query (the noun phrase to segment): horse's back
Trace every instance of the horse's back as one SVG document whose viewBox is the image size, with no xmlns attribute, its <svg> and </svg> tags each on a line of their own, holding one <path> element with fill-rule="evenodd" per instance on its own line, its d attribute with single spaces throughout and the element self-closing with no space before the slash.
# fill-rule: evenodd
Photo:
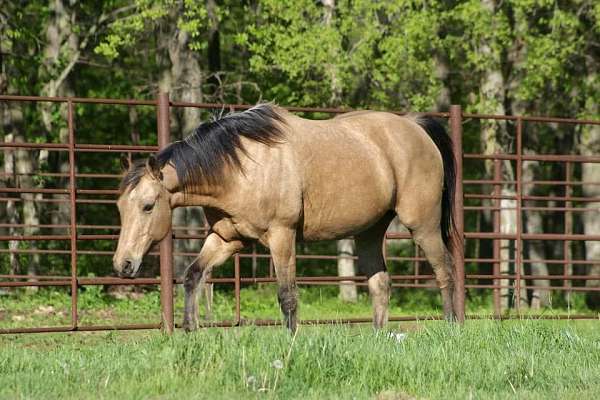
<svg viewBox="0 0 600 400">
<path fill-rule="evenodd" d="M 440 158 L 433 143 L 413 120 L 388 113 L 371 111 L 357 111 L 327 121 L 311 121 L 295 117 L 287 117 L 290 129 L 289 144 L 293 149 L 295 162 L 302 178 L 303 222 L 302 235 L 308 240 L 337 238 L 357 233 L 369 227 L 391 210 L 395 209 L 401 195 L 401 188 L 415 186 L 410 176 L 416 165 L 423 163 L 418 159 L 425 156 L 431 165 L 432 151 Z"/>
</svg>

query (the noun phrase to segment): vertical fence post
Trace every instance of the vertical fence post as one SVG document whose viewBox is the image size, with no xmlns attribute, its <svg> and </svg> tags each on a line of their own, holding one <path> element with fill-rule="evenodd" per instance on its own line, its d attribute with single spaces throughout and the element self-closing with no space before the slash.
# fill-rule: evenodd
<svg viewBox="0 0 600 400">
<path fill-rule="evenodd" d="M 462 166 L 463 162 L 462 139 L 462 110 L 460 105 L 451 105 L 449 122 L 454 150 L 454 154 L 456 165 L 455 192 L 453 217 L 455 222 L 457 241 L 453 247 L 452 255 L 454 260 L 455 272 L 454 309 L 456 316 L 458 322 L 464 322 L 465 316 L 465 276 L 464 253 L 464 229 L 463 170 Z"/>
<path fill-rule="evenodd" d="M 173 295 L 173 244 L 172 231 L 170 228 L 168 234 L 160 243 L 160 284 L 161 290 L 160 294 L 161 300 L 162 327 L 165 332 L 172 333 L 174 328 Z M 169 113 L 170 109 L 169 94 L 164 92 L 159 92 L 157 102 L 157 124 L 158 146 L 161 150 L 170 143 L 170 128 Z"/>
<path fill-rule="evenodd" d="M 234 285 L 235 309 L 235 319 L 234 326 L 239 326 L 241 322 L 241 287 L 240 264 L 240 256 L 237 252 L 234 257 L 234 276 L 235 280 Z"/>
<path fill-rule="evenodd" d="M 500 213 L 501 201 L 500 197 L 501 193 L 501 183 L 502 178 L 501 167 L 501 159 L 494 159 L 494 189 L 493 193 L 496 197 L 494 200 L 495 209 L 493 211 L 493 228 L 495 236 L 500 234 Z M 502 312 L 501 299 L 501 289 L 498 287 L 502 285 L 502 280 L 494 278 L 493 283 L 494 286 L 493 293 L 494 313 L 496 317 L 500 317 Z M 496 238 L 497 239 L 493 239 L 493 256 L 494 260 L 493 269 L 493 275 L 497 277 L 500 273 L 500 260 L 499 262 L 501 252 L 500 245 L 500 240 Z"/>
<path fill-rule="evenodd" d="M 563 244 L 563 252 L 565 263 L 563 269 L 563 274 L 567 279 L 563 280 L 563 287 L 571 287 L 572 283 L 568 278 L 569 276 L 573 274 L 572 267 L 570 263 L 572 256 L 571 252 L 570 241 L 564 239 Z M 571 209 L 572 205 L 572 201 L 566 200 L 564 206 L 565 206 L 564 223 L 564 231 L 565 235 L 571 235 L 573 232 L 573 217 Z M 565 169 L 565 199 L 569 199 L 572 195 L 572 186 L 570 185 L 572 173 L 572 165 L 570 162 L 566 162 Z M 571 307 L 571 291 L 566 289 L 565 294 L 569 311 Z"/>
<path fill-rule="evenodd" d="M 78 289 L 77 266 L 77 242 L 76 219 L 76 183 L 75 146 L 74 123 L 74 105 L 70 98 L 67 103 L 68 146 L 69 150 L 69 180 L 70 184 L 69 189 L 70 211 L 70 253 L 71 275 L 71 330 L 77 330 L 78 324 Z"/>
<path fill-rule="evenodd" d="M 523 249 L 523 242 L 522 235 L 523 231 L 522 210 L 522 118 L 517 116 L 516 137 L 516 153 L 517 157 L 516 162 L 516 192 L 517 197 L 516 218 L 516 230 L 515 263 L 515 287 L 516 295 L 514 295 L 516 312 L 520 315 L 522 278 L 521 276 Z"/>
</svg>

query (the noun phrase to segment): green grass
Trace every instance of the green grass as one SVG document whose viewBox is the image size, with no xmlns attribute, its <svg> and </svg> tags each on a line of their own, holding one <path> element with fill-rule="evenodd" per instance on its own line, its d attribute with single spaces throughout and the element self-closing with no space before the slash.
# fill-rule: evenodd
<svg viewBox="0 0 600 400">
<path fill-rule="evenodd" d="M 159 322 L 160 308 L 160 299 L 158 291 L 149 291 L 134 298 L 116 299 L 103 292 L 100 287 L 89 287 L 79 294 L 79 325 L 99 324 L 103 325 Z M 70 310 L 71 300 L 69 294 L 63 290 L 42 290 L 39 294 L 31 295 L 21 292 L 12 295 L 0 297 L 0 328 L 67 325 L 70 323 Z M 337 297 L 337 287 L 300 288 L 300 317 L 304 319 L 338 319 L 352 317 L 371 317 L 371 305 L 367 292 L 360 292 L 357 303 L 342 303 Z M 281 315 L 277 301 L 276 288 L 273 284 L 251 288 L 243 288 L 241 294 L 241 303 L 242 317 L 249 320 L 262 319 L 279 319 Z M 432 294 L 423 292 L 412 297 L 407 301 L 393 298 L 390 311 L 394 315 L 438 315 L 441 309 L 437 293 Z M 229 291 L 215 290 L 213 312 L 214 320 L 233 320 L 235 311 L 233 293 Z M 175 301 L 176 321 L 181 322 L 183 307 L 183 292 L 177 291 Z M 204 313 L 204 305 L 199 308 Z"/>
<path fill-rule="evenodd" d="M 178 332 L 170 338 L 156 331 L 134 332 L 15 335 L 0 336 L 0 398 L 282 398 L 319 399 L 323 398 L 392 399 L 424 398 L 433 399 L 462 398 L 593 399 L 600 393 L 600 321 L 540 321 L 524 319 L 513 321 L 469 321 L 462 327 L 439 322 L 393 323 L 388 327 L 395 332 L 409 332 L 401 343 L 383 333 L 376 334 L 369 326 L 302 326 L 295 339 L 280 327 L 264 328 L 206 329 L 193 334 Z M 106 294 L 98 287 L 88 287 L 79 297 L 79 322 L 83 325 L 158 322 L 160 300 L 157 291 L 149 291 L 138 297 L 118 300 Z M 70 325 L 70 297 L 65 291 L 45 289 L 34 295 L 17 292 L 0 297 L 0 328 L 14 327 Z M 336 287 L 301 288 L 300 315 L 302 319 L 357 317 L 368 317 L 371 312 L 368 296 L 362 292 L 356 304 L 342 304 L 336 296 Z M 246 319 L 280 318 L 274 285 L 242 289 L 241 300 L 242 316 Z M 440 315 L 438 292 L 422 291 L 396 291 L 392 297 L 391 315 Z M 215 295 L 214 313 L 217 320 L 233 319 L 234 312 L 232 292 L 218 290 Z M 467 303 L 469 313 L 491 315 L 490 298 L 474 298 Z M 581 306 L 583 302 L 575 296 L 570 310 L 560 306 L 543 310 L 543 314 L 592 313 Z M 181 320 L 182 296 L 179 292 L 176 298 L 177 321 Z"/>
<path fill-rule="evenodd" d="M 160 300 L 159 293 L 152 289 L 133 298 L 117 299 L 108 295 L 98 286 L 91 286 L 79 293 L 79 304 L 78 308 L 80 325 L 107 325 L 145 323 L 158 323 L 160 314 Z M 20 290 L 9 295 L 0 296 L 0 328 L 5 328 L 70 325 L 70 314 L 71 298 L 65 290 L 44 289 L 32 296 Z M 358 302 L 351 304 L 341 302 L 337 297 L 338 287 L 302 287 L 300 291 L 299 315 L 301 319 L 336 319 L 362 317 L 371 317 L 371 305 L 366 291 L 360 291 Z M 401 316 L 439 316 L 441 312 L 439 291 L 425 290 L 395 290 L 391 298 L 390 315 Z M 241 298 L 242 317 L 247 320 L 264 319 L 280 319 L 280 313 L 277 301 L 275 285 L 260 285 L 242 289 Z M 588 314 L 592 316 L 599 315 L 586 308 L 581 294 L 573 293 L 570 308 L 556 300 L 555 306 L 538 311 L 523 310 L 524 315 L 537 314 L 553 315 L 560 314 Z M 234 319 L 234 301 L 232 291 L 216 290 L 213 309 L 214 319 L 220 321 Z M 480 297 L 467 300 L 467 310 L 469 314 L 492 315 L 491 297 Z M 181 322 L 183 307 L 183 293 L 177 290 L 175 309 L 177 322 Z M 203 305 L 199 310 L 204 311 Z"/>
<path fill-rule="evenodd" d="M 519 320 L 510 322 L 470 321 L 461 327 L 440 322 L 424 322 L 390 326 L 393 330 L 409 332 L 407 338 L 399 342 L 382 332 L 377 334 L 368 326 L 301 327 L 295 338 L 282 328 L 264 328 L 252 327 L 223 330 L 209 329 L 190 334 L 178 332 L 171 337 L 155 332 L 32 335 L 0 337 L 0 398 L 23 399 L 27 398 L 174 399 L 201 398 L 366 399 L 370 398 L 391 399 L 421 398 L 436 399 L 501 399 L 508 398 L 537 399 L 596 399 L 600 390 L 600 322 L 550 321 Z"/>
</svg>

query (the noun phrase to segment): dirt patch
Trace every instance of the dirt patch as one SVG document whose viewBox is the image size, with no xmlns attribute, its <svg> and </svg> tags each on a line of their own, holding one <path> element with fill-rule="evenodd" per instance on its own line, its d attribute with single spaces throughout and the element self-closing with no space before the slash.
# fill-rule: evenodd
<svg viewBox="0 0 600 400">
<path fill-rule="evenodd" d="M 52 306 L 42 306 L 44 305 L 40 306 L 32 313 L 35 315 L 39 315 L 43 316 L 52 315 L 56 314 L 56 311 L 54 307 Z"/>
<path fill-rule="evenodd" d="M 144 297 L 144 293 L 142 288 L 116 285 L 111 285 L 106 287 L 106 292 L 109 296 L 114 298 L 118 300 L 122 300 L 129 299 L 136 300 L 140 299 Z"/>
<path fill-rule="evenodd" d="M 375 400 L 417 400 L 417 398 L 411 395 L 402 392 L 391 390 L 386 390 L 381 392 L 374 397 Z"/>
<path fill-rule="evenodd" d="M 407 322 L 397 322 L 399 323 L 390 322 L 389 325 L 392 326 L 396 323 L 400 332 L 417 332 L 422 331 L 425 327 L 423 323 L 417 322 L 409 321 Z"/>
</svg>

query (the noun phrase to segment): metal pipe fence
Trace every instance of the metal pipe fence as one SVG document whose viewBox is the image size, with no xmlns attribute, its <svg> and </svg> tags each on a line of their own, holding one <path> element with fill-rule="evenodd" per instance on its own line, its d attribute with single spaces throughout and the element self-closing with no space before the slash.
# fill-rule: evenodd
<svg viewBox="0 0 600 400">
<path fill-rule="evenodd" d="M 600 236 L 572 232 L 574 213 L 598 212 L 600 208 L 578 207 L 574 205 L 600 202 L 600 198 L 574 195 L 573 188 L 600 183 L 572 180 L 573 171 L 579 163 L 600 163 L 600 156 L 586 156 L 570 154 L 523 154 L 524 124 L 600 125 L 600 121 L 563 118 L 488 115 L 464 113 L 459 105 L 452 105 L 448 113 L 427 113 L 431 116 L 446 120 L 452 137 L 457 165 L 455 203 L 456 233 L 463 242 L 453 248 L 455 268 L 455 309 L 458 319 L 479 318 L 475 315 L 465 315 L 465 294 L 467 290 L 492 290 L 495 319 L 512 318 L 500 314 L 501 290 L 511 290 L 518 298 L 522 290 L 559 290 L 571 292 L 600 291 L 600 287 L 576 286 L 572 283 L 599 280 L 600 276 L 572 273 L 571 266 L 599 264 L 600 260 L 573 259 L 568 251 L 571 242 L 600 241 Z M 159 93 L 156 99 L 151 101 L 60 97 L 14 96 L 0 95 L 0 101 L 66 103 L 68 143 L 40 143 L 0 142 L 3 152 L 41 150 L 68 153 L 68 172 L 29 172 L 20 175 L 65 179 L 69 185 L 64 188 L 24 187 L 0 187 L 0 202 L 32 202 L 69 205 L 69 222 L 33 225 L 4 222 L 0 223 L 0 229 L 64 229 L 68 234 L 18 234 L 0 235 L 0 242 L 32 242 L 45 241 L 68 242 L 68 249 L 15 248 L 9 246 L 0 248 L 0 254 L 44 254 L 69 256 L 70 275 L 50 275 L 0 274 L 0 288 L 36 286 L 69 287 L 71 292 L 70 324 L 66 326 L 0 329 L 0 333 L 18 333 L 150 329 L 161 328 L 170 333 L 177 325 L 174 320 L 174 285 L 182 281 L 173 277 L 173 256 L 195 256 L 196 253 L 174 251 L 173 240 L 201 240 L 206 237 L 207 227 L 174 226 L 165 239 L 149 253 L 160 257 L 160 278 L 123 279 L 112 277 L 82 277 L 78 275 L 78 255 L 111 256 L 113 251 L 78 248 L 78 242 L 119 239 L 117 234 L 83 234 L 84 230 L 100 230 L 117 231 L 120 226 L 78 224 L 77 205 L 114 205 L 118 191 L 113 189 L 78 189 L 77 179 L 118 179 L 121 175 L 102 171 L 80 173 L 77 169 L 77 159 L 86 153 L 148 153 L 157 151 L 170 143 L 170 114 L 174 109 L 185 108 L 245 110 L 251 105 L 171 102 L 167 93 Z M 161 324 L 85 325 L 80 323 L 78 293 L 81 287 L 96 285 L 159 285 L 161 297 Z M 79 104 L 146 106 L 155 107 L 157 126 L 156 131 L 157 145 L 92 144 L 77 142 L 75 116 Z M 463 153 L 463 129 L 469 121 L 502 121 L 514 124 L 515 148 L 511 154 L 489 154 Z M 243 259 L 260 260 L 270 259 L 268 254 L 259 254 L 254 247 L 234 256 L 233 277 L 211 278 L 212 283 L 233 285 L 235 306 L 234 320 L 212 322 L 206 326 L 275 325 L 277 320 L 246 320 L 242 318 L 241 299 L 241 285 L 275 282 L 272 265 L 268 276 L 242 276 L 240 264 Z M 413 274 L 391 274 L 393 288 L 436 288 L 432 273 L 422 273 L 422 264 L 426 261 L 415 248 L 415 256 L 399 256 L 386 253 L 387 262 L 407 262 L 413 264 Z M 560 212 L 566 222 L 562 233 L 530 233 L 524 231 L 523 218 L 525 212 Z M 566 177 L 549 180 L 523 180 L 523 163 L 529 161 L 565 164 Z M 562 241 L 562 259 L 533 259 L 525 257 L 524 246 L 527 241 Z M 298 276 L 298 285 L 339 285 L 342 281 L 360 286 L 366 286 L 366 277 Z M 465 231 L 465 213 L 491 213 L 492 231 Z M 464 162 L 493 162 L 493 176 L 465 179 Z M 560 274 L 526 274 L 522 267 L 533 263 L 564 266 Z M 562 195 L 535 195 L 522 193 L 527 185 L 564 187 Z M 492 258 L 485 258 L 476 253 L 465 251 L 471 243 L 492 241 Z M 516 230 L 503 233 L 500 220 L 501 212 L 516 212 Z M 340 114 L 351 110 L 328 108 L 286 107 L 292 112 Z M 320 254 L 298 254 L 297 259 L 328 261 L 347 256 Z M 385 249 L 398 240 L 411 240 L 408 232 L 388 232 L 385 241 Z M 501 257 L 501 241 L 512 242 L 513 250 L 509 257 Z M 514 163 L 514 176 L 503 179 L 503 163 Z M 439 318 L 428 316 L 391 316 L 392 321 Z M 562 282 L 562 286 L 540 286 L 531 282 L 541 280 Z M 335 322 L 368 322 L 371 318 L 346 318 Z M 539 200 L 554 204 L 544 207 L 526 205 Z M 504 262 L 512 265 L 512 272 L 501 272 L 500 267 Z M 486 193 L 462 192 L 472 187 L 491 191 Z M 331 323 L 327 319 L 302 321 L 310 324 Z M 512 194 L 502 194 L 503 186 L 513 186 Z M 582 318 L 586 317 L 570 315 L 552 318 Z M 514 202 L 510 207 L 500 204 L 504 200 Z M 484 265 L 491 266 L 488 273 L 481 272 Z M 514 304 L 518 314 L 521 302 L 517 300 Z M 3 171 L 0 178 L 12 175 Z"/>
</svg>

